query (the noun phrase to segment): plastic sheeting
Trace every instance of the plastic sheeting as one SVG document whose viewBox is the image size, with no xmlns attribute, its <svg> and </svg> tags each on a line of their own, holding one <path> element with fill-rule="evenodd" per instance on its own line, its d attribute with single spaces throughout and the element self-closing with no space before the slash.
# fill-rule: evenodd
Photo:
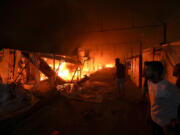
<svg viewBox="0 0 180 135">
<path fill-rule="evenodd" d="M 175 84 L 176 80 L 176 77 L 173 76 L 173 68 L 176 64 L 180 63 L 180 42 L 175 42 L 177 43 L 170 43 L 170 44 L 155 48 L 150 48 L 146 50 L 144 50 L 142 54 L 143 60 L 143 65 L 145 61 L 161 61 L 164 65 L 165 67 L 164 78 L 169 81 Z M 131 67 L 128 71 L 128 73 L 134 83 L 138 86 L 139 84 L 139 57 L 135 57 L 130 59 Z M 143 80 L 142 78 L 143 82 L 144 82 L 144 77 Z M 144 64 L 143 67 L 144 69 Z"/>
</svg>

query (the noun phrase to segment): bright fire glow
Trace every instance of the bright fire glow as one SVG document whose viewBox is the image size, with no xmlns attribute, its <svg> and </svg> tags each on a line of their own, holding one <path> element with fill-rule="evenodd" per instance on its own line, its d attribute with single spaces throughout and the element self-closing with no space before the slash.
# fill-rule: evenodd
<svg viewBox="0 0 180 135">
<path fill-rule="evenodd" d="M 60 63 L 57 61 L 55 65 L 55 70 L 58 76 L 67 81 L 71 81 L 72 79 L 73 78 L 73 80 L 77 80 L 79 77 L 79 79 L 83 77 L 85 76 L 83 75 L 89 75 L 99 70 L 102 70 L 104 68 L 112 68 L 115 66 L 112 64 L 107 64 L 103 65 L 99 64 L 98 65 L 94 65 L 94 69 L 91 64 L 91 66 L 87 65 L 89 64 L 83 66 L 82 68 L 81 66 L 81 73 L 79 68 L 75 74 L 75 72 L 77 68 L 77 66 L 70 63 L 68 63 L 64 62 Z M 49 65 L 52 69 L 54 69 L 53 67 L 52 60 L 45 58 L 45 60 Z M 45 75 L 41 73 L 40 75 L 40 79 L 41 81 L 47 79 L 48 79 Z M 71 68 L 68 67 L 70 66 Z M 74 76 L 74 79 L 73 77 Z"/>
<path fill-rule="evenodd" d="M 60 66 L 58 72 L 58 76 L 59 76 L 64 79 L 67 80 L 71 80 L 72 78 L 72 73 L 70 73 L 66 66 L 66 64 L 64 61 Z"/>
<path fill-rule="evenodd" d="M 105 67 L 108 68 L 113 68 L 115 66 L 112 64 L 106 64 Z"/>
<path fill-rule="evenodd" d="M 41 73 L 40 77 L 40 81 L 46 80 L 48 78 L 43 74 Z"/>
<path fill-rule="evenodd" d="M 102 68 L 102 66 L 99 66 L 98 69 L 101 70 Z"/>
</svg>

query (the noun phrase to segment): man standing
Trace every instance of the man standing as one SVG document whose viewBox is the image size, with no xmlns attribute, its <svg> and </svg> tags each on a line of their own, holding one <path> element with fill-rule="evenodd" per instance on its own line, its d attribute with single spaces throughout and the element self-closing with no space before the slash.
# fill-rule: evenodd
<svg viewBox="0 0 180 135">
<path fill-rule="evenodd" d="M 146 76 L 149 81 L 148 80 L 148 85 L 150 101 L 151 115 L 152 123 L 153 135 L 163 135 L 168 134 L 167 131 L 167 127 L 172 124 L 170 123 L 177 118 L 177 114 L 178 106 L 180 103 L 180 93 L 177 87 L 166 80 L 164 80 L 162 76 L 164 69 L 164 67 L 162 63 L 158 61 L 153 61 L 148 63 L 148 66 L 145 72 Z"/>
<path fill-rule="evenodd" d="M 125 69 L 124 65 L 120 63 L 120 59 L 118 58 L 115 59 L 116 69 L 116 73 L 117 83 L 118 93 L 120 97 L 122 93 L 122 95 L 125 95 L 124 85 L 125 79 Z"/>
</svg>

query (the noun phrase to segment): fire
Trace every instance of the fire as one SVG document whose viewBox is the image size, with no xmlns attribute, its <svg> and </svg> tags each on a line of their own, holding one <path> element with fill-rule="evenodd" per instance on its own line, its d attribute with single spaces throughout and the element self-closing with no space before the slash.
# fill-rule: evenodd
<svg viewBox="0 0 180 135">
<path fill-rule="evenodd" d="M 41 73 L 40 77 L 40 81 L 46 80 L 48 78 L 43 74 Z"/>
<path fill-rule="evenodd" d="M 74 74 L 75 70 L 75 69 L 72 70 L 68 69 L 68 65 L 72 65 L 72 64 L 64 62 L 60 63 L 59 65 L 59 63 L 57 64 L 56 62 L 55 66 L 55 70 L 58 76 L 67 81 L 71 81 L 74 75 L 74 79 L 77 79 L 78 73 L 77 72 L 75 73 Z M 41 81 L 44 80 L 48 79 L 42 72 L 40 75 L 40 79 Z M 54 69 L 53 66 L 53 64 L 49 64 L 49 66 L 53 69 Z M 49 61 L 46 59 L 47 62 L 51 62 Z"/>
<path fill-rule="evenodd" d="M 106 64 L 105 67 L 108 68 L 113 68 L 115 66 L 112 64 Z"/>
<path fill-rule="evenodd" d="M 67 81 L 76 80 L 81 78 L 85 75 L 89 75 L 99 70 L 101 70 L 105 68 L 112 68 L 115 66 L 112 64 L 100 64 L 94 65 L 94 70 L 93 67 L 88 65 L 89 64 L 82 66 L 84 67 L 81 67 L 77 68 L 77 66 L 70 63 L 64 62 L 60 62 L 59 64 L 58 60 L 55 64 L 55 70 L 58 76 Z M 43 59 L 48 63 L 51 68 L 54 69 L 52 60 L 51 60 L 47 58 Z M 45 75 L 41 73 L 40 75 L 40 79 L 41 81 L 47 79 L 48 79 Z"/>
<path fill-rule="evenodd" d="M 60 66 L 58 72 L 58 76 L 59 76 L 64 79 L 67 80 L 71 80 L 72 78 L 72 73 L 69 73 L 71 72 L 67 69 L 66 64 L 64 61 Z"/>
<path fill-rule="evenodd" d="M 102 68 L 102 66 L 99 66 L 98 69 L 101 70 Z"/>
</svg>

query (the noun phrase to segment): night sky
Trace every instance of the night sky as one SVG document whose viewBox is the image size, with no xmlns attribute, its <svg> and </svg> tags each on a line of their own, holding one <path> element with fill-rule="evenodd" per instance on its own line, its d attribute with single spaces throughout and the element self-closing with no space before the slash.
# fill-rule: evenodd
<svg viewBox="0 0 180 135">
<path fill-rule="evenodd" d="M 180 29 L 178 25 L 174 25 L 174 21 L 179 22 L 177 18 L 179 18 L 180 10 L 179 6 L 180 2 L 171 0 L 167 1 L 161 0 L 160 1 L 154 0 L 113 0 L 1 0 L 1 9 L 0 34 L 1 48 L 16 48 L 25 50 L 56 53 L 63 54 L 71 54 L 72 50 L 77 47 L 97 47 L 107 48 L 113 46 L 120 48 L 124 50 L 124 54 L 133 48 L 137 48 L 138 42 L 142 40 L 144 49 L 159 44 L 163 39 L 162 28 L 161 24 L 165 21 L 168 25 L 168 29 L 170 34 L 168 34 L 168 41 L 179 39 L 178 33 Z M 136 29 L 136 27 L 146 26 L 143 28 Z M 170 28 L 172 24 L 172 29 Z"/>
</svg>

